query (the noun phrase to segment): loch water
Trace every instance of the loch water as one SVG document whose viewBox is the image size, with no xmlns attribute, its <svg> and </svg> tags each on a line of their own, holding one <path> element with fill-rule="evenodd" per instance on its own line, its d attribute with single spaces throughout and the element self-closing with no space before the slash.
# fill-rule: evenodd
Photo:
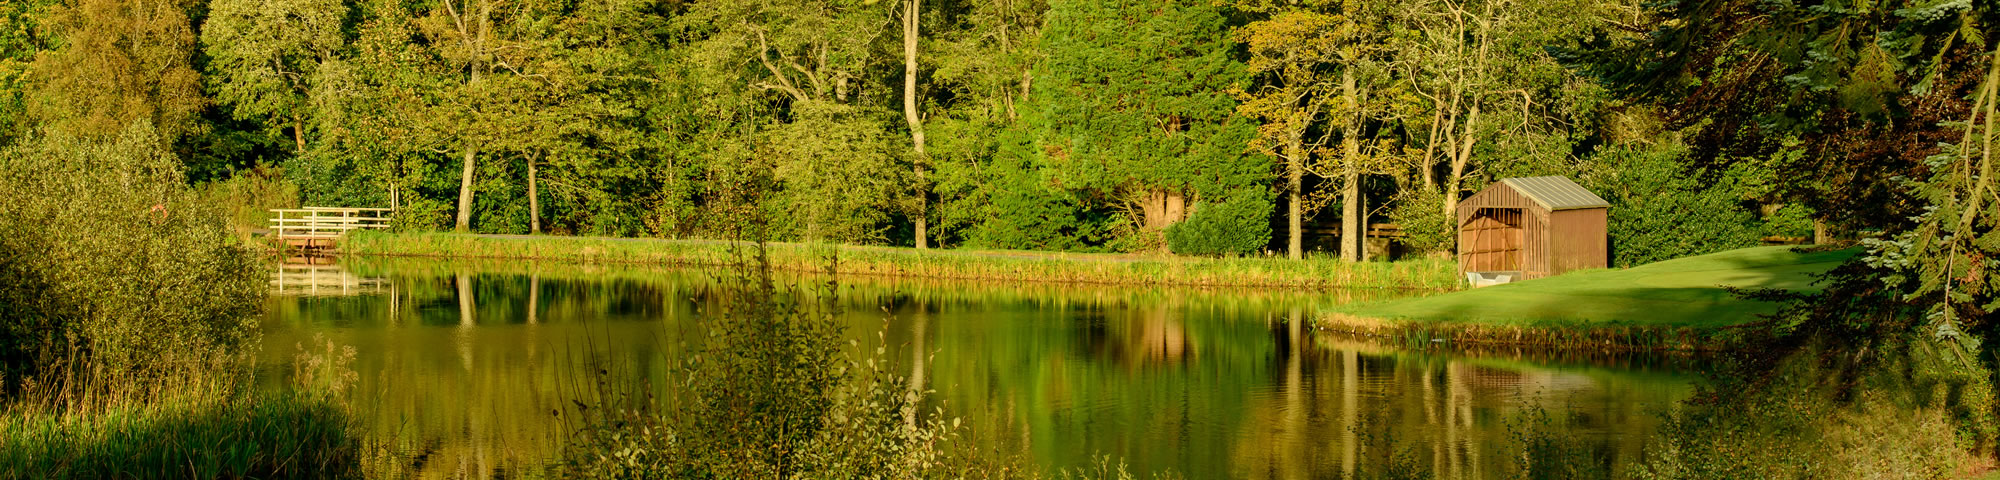
<svg viewBox="0 0 2000 480">
<path fill-rule="evenodd" d="M 1314 330 L 1310 321 L 1328 306 L 1427 293 L 1379 290 L 1188 289 L 860 277 L 781 276 L 778 283 L 834 297 L 851 353 L 865 356 L 880 347 L 889 361 L 933 392 L 924 411 L 962 420 L 975 441 L 1047 469 L 1079 467 L 1107 455 L 1141 476 L 1166 471 L 1188 478 L 1331 478 L 1393 460 L 1417 465 L 1440 478 L 1504 478 L 1519 470 L 1524 437 L 1559 438 L 1610 473 L 1628 469 L 1641 455 L 1662 414 L 1692 393 L 1701 360 L 1678 356 L 1554 353 L 1499 347 L 1478 348 L 1419 341 L 1355 338 Z M 421 477 L 507 477 L 537 471 L 555 458 L 574 423 L 560 415 L 605 369 L 639 382 L 664 382 L 674 375 L 734 280 L 728 271 L 519 263 L 349 259 L 329 265 L 279 267 L 265 318 L 260 382 L 282 383 L 301 354 L 323 351 L 327 342 L 354 349 L 350 401 L 370 444 L 390 451 Z"/>
</svg>

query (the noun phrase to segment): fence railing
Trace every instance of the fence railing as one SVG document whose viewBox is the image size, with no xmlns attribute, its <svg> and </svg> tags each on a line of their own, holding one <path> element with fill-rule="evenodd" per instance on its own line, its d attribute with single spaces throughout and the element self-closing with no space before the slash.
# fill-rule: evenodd
<svg viewBox="0 0 2000 480">
<path fill-rule="evenodd" d="M 297 209 L 272 209 L 273 216 L 270 225 L 272 236 L 282 240 L 297 240 L 334 239 L 349 231 L 361 229 L 387 229 L 393 220 L 393 209 L 381 208 L 305 207 Z"/>
</svg>

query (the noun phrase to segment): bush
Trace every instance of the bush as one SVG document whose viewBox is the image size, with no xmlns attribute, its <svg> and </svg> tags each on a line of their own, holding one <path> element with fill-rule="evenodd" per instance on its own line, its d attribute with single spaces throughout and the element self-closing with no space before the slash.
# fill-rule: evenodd
<svg viewBox="0 0 2000 480">
<path fill-rule="evenodd" d="M 1782 205 L 1771 214 L 1765 218 L 1766 228 L 1766 234 L 1775 236 L 1798 238 L 1812 238 L 1815 232 L 1815 228 L 1812 208 L 1802 204 L 1793 203 Z"/>
<path fill-rule="evenodd" d="M 1443 210 L 1443 193 L 1425 188 L 1407 189 L 1395 199 L 1396 205 L 1388 215 L 1401 229 L 1405 236 L 1397 241 L 1414 253 L 1440 252 L 1449 252 L 1455 247 L 1455 215 Z"/>
<path fill-rule="evenodd" d="M 180 161 L 167 153 L 150 127 L 140 122 L 111 142 L 72 137 L 43 137 L 0 152 L 0 232 L 0 375 L 9 380 L 44 379 L 39 387 L 61 392 L 62 401 L 72 404 L 104 403 L 103 395 L 153 391 L 187 377 L 219 375 L 212 370 L 255 341 L 255 322 L 266 287 L 260 264 L 245 247 L 230 237 L 223 215 L 215 207 L 203 204 L 183 180 Z"/>
<path fill-rule="evenodd" d="M 1196 255 L 1237 255 L 1255 252 L 1267 246 L 1271 237 L 1270 214 L 1272 210 L 1271 202 L 1260 194 L 1235 195 L 1222 202 L 1197 202 L 1192 215 L 1186 220 L 1168 227 L 1166 234 L 1169 249 L 1177 254 Z"/>
<path fill-rule="evenodd" d="M 971 243 L 981 247 L 1042 250 L 1081 250 L 1089 248 L 1107 236 L 1108 229 L 1071 195 L 1048 187 L 1040 174 L 1025 164 L 1004 164 L 994 169 L 999 172 L 987 217 L 973 229 Z"/>
<path fill-rule="evenodd" d="M 1586 180 L 1593 191 L 1605 197 L 1611 205 L 1608 227 L 1614 266 L 1626 267 L 1670 259 L 1759 245 L 1762 229 L 1755 213 L 1741 203 L 1739 184 L 1734 177 L 1683 166 L 1680 161 L 1688 151 L 1684 145 L 1673 144 L 1659 147 L 1620 147 L 1598 155 L 1594 160 L 1608 174 Z"/>
<path fill-rule="evenodd" d="M 222 208 L 231 227 L 245 232 L 267 226 L 272 216 L 269 210 L 281 208 L 298 208 L 301 204 L 299 187 L 284 177 L 282 169 L 261 167 L 241 170 L 235 175 L 225 179 L 205 183 L 199 189 L 202 203 Z"/>
</svg>

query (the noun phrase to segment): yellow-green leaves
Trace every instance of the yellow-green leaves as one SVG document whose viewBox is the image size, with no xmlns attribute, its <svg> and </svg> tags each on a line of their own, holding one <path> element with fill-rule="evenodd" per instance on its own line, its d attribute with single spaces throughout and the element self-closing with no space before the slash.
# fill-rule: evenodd
<svg viewBox="0 0 2000 480">
<path fill-rule="evenodd" d="M 31 112 L 48 129 L 103 138 L 115 137 L 128 126 L 142 119 L 152 124 L 166 143 L 202 129 L 195 116 L 207 103 L 199 87 L 199 73 L 193 69 L 195 37 L 187 15 L 179 2 L 164 0 L 80 0 L 52 12 L 49 27 L 61 40 L 61 48 L 39 55 L 33 68 L 37 73 L 29 102 Z"/>
<path fill-rule="evenodd" d="M 209 74 L 205 79 L 219 101 L 229 104 L 236 118 L 262 122 L 270 130 L 291 130 L 297 152 L 302 153 L 306 147 L 304 132 L 309 115 L 309 89 L 316 83 L 321 63 L 331 60 L 337 52 L 347 47 L 340 28 L 349 8 L 343 0 L 215 0 L 209 4 L 209 16 L 203 26 L 202 38 L 203 48 L 209 58 Z"/>
</svg>

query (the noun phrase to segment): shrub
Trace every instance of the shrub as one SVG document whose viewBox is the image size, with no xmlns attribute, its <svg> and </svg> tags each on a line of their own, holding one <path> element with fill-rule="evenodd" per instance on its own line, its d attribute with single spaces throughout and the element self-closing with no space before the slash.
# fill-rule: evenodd
<svg viewBox="0 0 2000 480">
<path fill-rule="evenodd" d="M 1001 167 L 991 199 L 987 217 L 972 231 L 972 244 L 984 247 L 1043 250 L 1081 250 L 1105 237 L 1106 227 L 1092 218 L 1087 210 L 1068 194 L 1049 188 L 1038 173 L 1026 165 L 1013 164 Z"/>
<path fill-rule="evenodd" d="M 1771 214 L 1765 218 L 1766 228 L 1766 234 L 1775 236 L 1799 238 L 1810 238 L 1814 236 L 1815 228 L 1812 208 L 1802 204 L 1793 203 L 1782 205 Z"/>
<path fill-rule="evenodd" d="M 1682 165 L 1687 149 L 1684 145 L 1672 144 L 1658 147 L 1622 147 L 1600 154 L 1594 160 L 1609 174 L 1586 180 L 1593 191 L 1605 197 L 1611 205 L 1608 227 L 1614 266 L 1626 267 L 1669 259 L 1759 245 L 1762 227 L 1758 224 L 1756 214 L 1741 204 L 1738 182 L 1732 177 Z"/>
<path fill-rule="evenodd" d="M 1449 252 L 1455 245 L 1455 234 L 1454 215 L 1443 210 L 1443 193 L 1426 188 L 1407 189 L 1395 199 L 1396 205 L 1388 215 L 1400 227 L 1405 236 L 1398 241 L 1413 252 Z"/>
<path fill-rule="evenodd" d="M 62 385 L 41 385 L 62 391 L 63 402 L 93 402 L 91 392 L 119 395 L 118 391 L 148 391 L 189 375 L 216 375 L 211 369 L 255 341 L 255 315 L 260 311 L 265 287 L 257 259 L 229 235 L 222 213 L 203 202 L 184 184 L 180 161 L 167 153 L 150 127 L 140 122 L 109 142 L 69 136 L 34 139 L 0 153 L 0 231 L 0 374 L 9 380 L 62 375 Z"/>
<path fill-rule="evenodd" d="M 1270 242 L 1271 230 L 1269 215 L 1272 210 L 1270 201 L 1259 194 L 1236 195 L 1222 202 L 1197 202 L 1192 215 L 1186 220 L 1168 227 L 1166 234 L 1169 249 L 1175 253 L 1191 255 L 1235 255 L 1255 252 L 1265 247 Z"/>
<path fill-rule="evenodd" d="M 300 204 L 300 191 L 298 186 L 285 178 L 281 169 L 261 167 L 238 171 L 236 175 L 220 180 L 205 183 L 199 188 L 202 203 L 223 208 L 231 227 L 243 231 L 266 227 L 271 217 L 270 209 L 287 208 L 298 208 Z"/>
</svg>

